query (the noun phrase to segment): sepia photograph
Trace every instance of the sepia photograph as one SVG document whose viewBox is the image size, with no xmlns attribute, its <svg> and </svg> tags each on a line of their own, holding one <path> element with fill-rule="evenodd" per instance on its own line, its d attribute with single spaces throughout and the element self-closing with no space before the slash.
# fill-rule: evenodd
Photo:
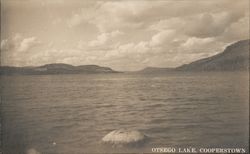
<svg viewBox="0 0 250 154">
<path fill-rule="evenodd" d="M 224 154 L 249 153 L 249 48 L 250 41 L 249 37 L 250 0 L 72 0 L 0 0 L 1 17 L 0 36 L 1 49 L 0 56 L 0 154 L 123 154 L 155 154 L 159 153 L 172 154 L 178 153 L 183 154 Z"/>
</svg>

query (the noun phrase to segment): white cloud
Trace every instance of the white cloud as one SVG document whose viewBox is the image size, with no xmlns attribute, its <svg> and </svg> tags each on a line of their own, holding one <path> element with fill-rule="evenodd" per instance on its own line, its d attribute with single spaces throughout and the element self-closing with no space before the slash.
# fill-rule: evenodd
<svg viewBox="0 0 250 154">
<path fill-rule="evenodd" d="M 191 56 L 191 54 L 204 55 L 213 55 L 215 53 L 223 51 L 224 47 L 226 44 L 226 43 L 215 40 L 217 39 L 213 37 L 209 38 L 205 38 L 189 37 L 185 42 L 180 44 L 178 48 L 178 51 L 182 51 L 183 54 L 185 52 L 187 55 L 189 52 Z"/>
<path fill-rule="evenodd" d="M 20 43 L 17 48 L 17 51 L 24 52 L 39 44 L 40 44 L 40 40 L 39 42 L 36 37 L 31 37 L 29 38 L 24 38 Z"/>
<path fill-rule="evenodd" d="M 85 61 L 86 55 L 83 51 L 75 49 L 60 49 L 53 48 L 45 50 L 44 50 L 33 55 L 28 58 L 25 62 L 26 65 L 31 65 L 33 62 L 33 65 L 41 65 L 51 63 L 67 63 L 76 65 L 82 62 L 83 61 Z M 22 55 L 19 56 L 22 57 Z"/>
<path fill-rule="evenodd" d="M 171 41 L 172 41 L 176 34 L 174 30 L 166 30 L 162 31 L 158 33 L 152 37 L 152 41 L 149 43 L 153 46 L 157 46 L 162 45 L 165 43 L 167 44 L 168 43 Z"/>
<path fill-rule="evenodd" d="M 232 23 L 229 27 L 227 27 L 223 34 L 217 38 L 221 41 L 228 42 L 228 43 L 236 41 L 236 40 L 247 39 L 249 38 L 249 12 L 245 14 L 245 16 L 240 19 L 236 22 Z"/>
<path fill-rule="evenodd" d="M 182 46 L 184 49 L 188 49 L 192 48 L 191 49 L 198 46 L 200 47 L 201 46 L 205 46 L 203 45 L 208 44 L 214 41 L 214 39 L 212 38 L 205 38 L 203 39 L 201 38 L 192 37 L 188 39 L 187 40 L 186 42 L 182 44 Z"/>
<path fill-rule="evenodd" d="M 72 12 L 72 15 L 67 19 L 67 23 L 68 27 L 72 28 L 76 28 L 74 27 L 79 26 L 84 23 L 93 24 L 92 20 L 93 21 L 98 15 L 99 17 L 97 10 L 98 4 L 93 3 L 93 7 L 92 5 L 89 9 L 89 7 L 87 7 L 80 9 L 77 11 Z M 94 24 L 93 26 L 95 26 Z"/>
<path fill-rule="evenodd" d="M 87 1 L 75 0 L 74 2 L 68 1 L 63 2 L 59 0 L 56 2 L 46 3 L 46 9 L 43 8 L 44 14 L 40 14 L 39 9 L 29 2 L 30 6 L 22 4 L 25 9 L 23 17 L 19 19 L 19 14 L 15 14 L 15 21 L 24 21 L 24 25 L 9 23 L 5 25 L 16 31 L 21 30 L 25 31 L 29 25 L 33 26 L 28 33 L 32 36 L 26 37 L 19 34 L 3 38 L 1 45 L 1 49 L 6 51 L 11 49 L 10 55 L 14 52 L 19 55 L 12 59 L 21 62 L 35 63 L 64 62 L 78 64 L 86 64 L 84 63 L 105 65 L 118 68 L 136 69 L 143 66 L 156 66 L 163 67 L 176 66 L 196 59 L 200 57 L 208 56 L 221 51 L 223 47 L 229 43 L 242 39 L 249 38 L 249 5 L 247 0 L 241 0 L 236 3 L 232 0 L 208 1 L 199 1 L 195 0 L 183 1 L 149 1 L 145 0 L 139 1 Z M 46 39 L 48 44 L 41 49 L 36 48 L 38 52 L 24 52 L 29 50 L 40 43 L 36 37 Z M 42 27 L 46 27 L 49 33 L 43 33 L 38 30 Z M 22 9 L 17 3 L 14 7 Z M 38 20 L 37 14 L 41 15 L 41 20 Z M 33 14 L 26 12 L 34 12 L 38 11 Z M 51 16 L 48 20 L 47 16 Z M 19 25 L 15 27 L 12 25 Z"/>
<path fill-rule="evenodd" d="M 109 38 L 109 37 L 108 33 L 102 33 L 104 34 L 99 34 L 101 35 L 97 36 L 97 39 L 90 42 L 89 41 L 89 46 L 97 46 L 104 45 L 107 41 Z"/>
<path fill-rule="evenodd" d="M 25 52 L 38 45 L 42 43 L 35 37 L 31 37 L 25 38 L 20 34 L 16 34 L 14 37 L 7 39 L 2 40 L 1 43 L 1 50 L 3 51 L 20 52 Z"/>
<path fill-rule="evenodd" d="M 97 36 L 97 39 L 89 42 L 89 46 L 93 47 L 103 45 L 109 41 L 109 40 L 113 39 L 118 36 L 123 34 L 123 33 L 117 30 L 115 31 L 113 31 L 109 33 L 103 33 Z"/>
<path fill-rule="evenodd" d="M 118 30 L 114 30 L 114 31 L 107 33 L 101 33 L 98 35 L 97 35 L 96 39 L 88 41 L 84 41 L 80 40 L 77 45 L 78 48 L 81 49 L 90 50 L 95 49 L 99 48 L 97 49 L 103 48 L 101 49 L 106 48 L 111 48 L 108 46 L 113 46 L 118 43 L 115 43 L 114 40 L 118 41 L 117 40 L 118 38 L 124 34 L 124 33 Z"/>
<path fill-rule="evenodd" d="M 157 31 L 161 31 L 169 29 L 177 29 L 177 27 L 183 27 L 185 24 L 185 20 L 182 19 L 178 17 L 172 17 L 174 18 L 164 19 L 157 21 L 156 22 L 151 24 L 148 28 L 149 32 L 151 30 Z"/>
<path fill-rule="evenodd" d="M 235 15 L 231 12 L 222 11 L 222 12 L 204 12 L 190 16 L 178 17 L 174 17 L 166 19 L 161 20 L 149 26 L 148 30 L 162 31 L 171 29 L 177 31 L 178 33 L 192 37 L 201 37 L 199 38 L 214 37 L 219 36 L 224 33 L 225 30 L 240 19 L 241 16 Z"/>
<path fill-rule="evenodd" d="M 42 6 L 53 5 L 63 4 L 65 1 L 66 0 L 41 0 L 43 1 L 39 0 L 26 0 L 30 3 L 36 3 L 42 5 Z"/>
</svg>

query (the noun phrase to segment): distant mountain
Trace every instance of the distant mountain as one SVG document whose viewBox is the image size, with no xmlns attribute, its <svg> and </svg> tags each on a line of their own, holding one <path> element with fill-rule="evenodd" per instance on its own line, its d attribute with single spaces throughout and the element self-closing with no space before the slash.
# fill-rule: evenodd
<svg viewBox="0 0 250 154">
<path fill-rule="evenodd" d="M 193 62 L 189 64 L 186 64 L 176 68 L 176 70 L 181 71 L 240 71 L 249 70 L 249 40 L 243 40 L 232 44 L 226 47 L 226 48 L 223 52 L 213 56 L 199 60 Z"/>
<path fill-rule="evenodd" d="M 243 70 L 248 71 L 249 69 L 249 40 L 243 40 L 232 44 L 226 47 L 226 48 L 223 52 L 213 56 L 195 61 L 188 64 L 185 64 L 175 68 L 166 68 L 148 67 L 142 70 L 135 72 L 138 73 L 148 73 L 146 74 L 153 73 L 164 73 L 176 71 L 245 71 Z"/>
<path fill-rule="evenodd" d="M 32 75 L 53 74 L 85 74 L 104 73 L 118 73 L 118 72 L 111 69 L 112 68 L 97 66 L 99 65 L 85 65 L 75 66 L 67 64 L 59 63 L 54 63 L 52 64 L 47 64 L 42 66 L 34 67 L 19 67 L 5 66 L 1 66 L 0 69 L 0 74 L 5 75 L 13 75 L 17 74 L 24 75 Z"/>
<path fill-rule="evenodd" d="M 135 73 L 164 73 L 176 71 L 249 71 L 249 40 L 243 40 L 232 44 L 227 47 L 223 52 L 213 56 L 195 61 L 175 68 L 166 68 L 148 67 Z M 76 74 L 107 73 L 118 73 L 110 68 L 93 65 L 85 65 L 75 66 L 67 64 L 59 63 L 52 64 L 47 64 L 42 66 L 34 67 L 20 67 L 4 66 L 0 66 L 0 74 L 12 75 L 15 74 L 72 74 Z"/>
<path fill-rule="evenodd" d="M 140 73 L 144 74 L 145 72 L 145 74 L 156 73 L 166 73 L 170 71 L 173 71 L 175 69 L 171 68 L 166 68 L 152 67 L 147 67 L 142 70 L 136 72 L 136 73 Z"/>
</svg>

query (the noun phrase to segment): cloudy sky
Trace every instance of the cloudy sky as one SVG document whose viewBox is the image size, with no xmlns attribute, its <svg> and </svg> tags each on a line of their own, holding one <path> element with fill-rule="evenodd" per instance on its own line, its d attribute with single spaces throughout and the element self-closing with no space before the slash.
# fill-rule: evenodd
<svg viewBox="0 0 250 154">
<path fill-rule="evenodd" d="M 229 44 L 249 37 L 249 0 L 135 0 L 106 0 L 102 1 L 88 0 L 1 0 L 1 65 L 26 66 L 35 66 L 50 63 L 66 63 L 76 65 L 94 64 L 111 67 L 116 70 L 138 70 L 147 66 L 162 67 L 173 67 L 216 54 L 224 49 Z"/>
</svg>

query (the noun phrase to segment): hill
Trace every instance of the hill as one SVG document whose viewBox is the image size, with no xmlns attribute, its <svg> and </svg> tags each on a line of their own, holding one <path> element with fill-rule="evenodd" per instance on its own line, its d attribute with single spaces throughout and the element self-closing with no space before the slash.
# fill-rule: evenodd
<svg viewBox="0 0 250 154">
<path fill-rule="evenodd" d="M 226 48 L 223 52 L 213 56 L 195 61 L 191 63 L 183 65 L 179 67 L 175 68 L 175 70 L 182 71 L 240 71 L 249 70 L 249 40 L 243 40 L 238 42 L 237 42 L 230 45 L 226 47 Z"/>
<path fill-rule="evenodd" d="M 216 55 L 206 58 L 195 61 L 188 64 L 185 64 L 175 68 L 169 68 L 147 67 L 141 70 L 134 73 L 146 73 L 150 74 L 159 73 L 164 73 L 176 71 L 249 71 L 249 40 L 243 40 L 232 44 L 226 47 L 224 51 Z M 0 74 L 7 75 L 20 74 L 24 75 L 35 74 L 77 74 L 108 73 L 117 73 L 117 72 L 108 67 L 103 67 L 96 65 L 85 65 L 75 66 L 67 64 L 59 63 L 54 63 L 52 64 L 47 64 L 42 66 L 34 67 L 23 67 L 1 66 L 0 69 Z"/>
<path fill-rule="evenodd" d="M 226 49 L 222 52 L 216 55 L 206 58 L 195 61 L 188 64 L 185 64 L 175 68 L 164 68 L 150 67 L 146 67 L 145 69 L 135 72 L 138 73 L 148 73 L 146 74 L 155 73 L 166 73 L 176 71 L 248 71 L 249 69 L 249 40 L 243 40 L 232 44 L 226 47 Z"/>
<path fill-rule="evenodd" d="M 145 72 L 145 74 L 156 73 L 165 73 L 175 70 L 172 68 L 166 68 L 152 67 L 147 67 L 141 70 L 136 72 L 136 73 L 140 73 L 144 74 Z"/>
<path fill-rule="evenodd" d="M 97 66 L 99 65 L 85 65 L 75 66 L 67 64 L 59 63 L 54 63 L 52 64 L 47 64 L 42 66 L 34 67 L 19 67 L 5 66 L 1 66 L 0 69 L 0 74 L 5 75 L 16 75 L 14 74 L 21 75 L 29 75 L 56 74 L 85 74 L 104 73 L 116 73 L 118 72 L 111 69 L 112 68 Z"/>
</svg>

